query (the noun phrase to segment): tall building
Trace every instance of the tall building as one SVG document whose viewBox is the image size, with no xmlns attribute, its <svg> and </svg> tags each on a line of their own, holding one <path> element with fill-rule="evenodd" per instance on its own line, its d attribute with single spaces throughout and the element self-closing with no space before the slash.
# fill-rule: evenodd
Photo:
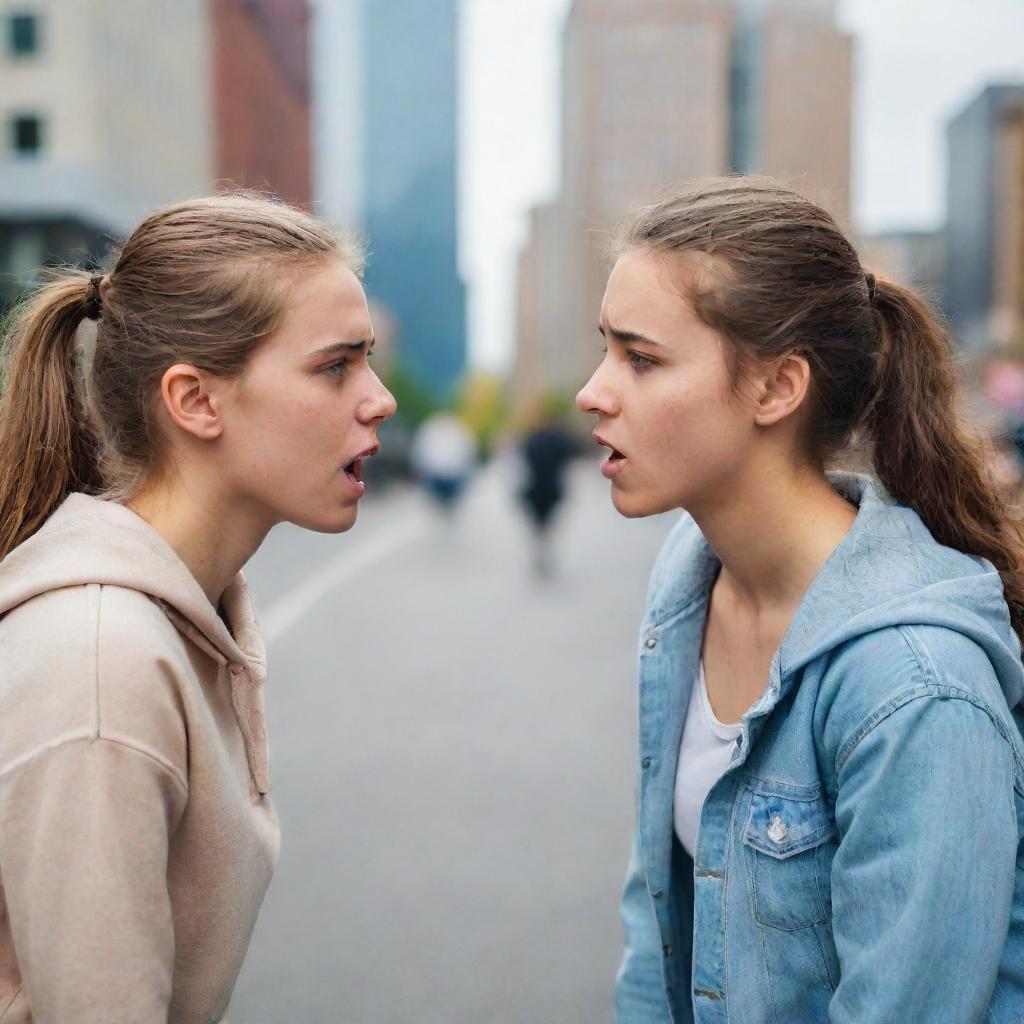
<svg viewBox="0 0 1024 1024">
<path fill-rule="evenodd" d="M 209 0 L 213 41 L 213 89 L 216 173 L 217 180 L 257 188 L 267 188 L 286 201 L 308 206 L 312 199 L 309 10 L 306 0 Z"/>
<path fill-rule="evenodd" d="M 948 172 L 947 211 L 948 259 L 947 302 L 951 321 L 965 350 L 976 353 L 990 347 L 1024 346 L 1024 85 L 991 85 L 952 119 L 947 130 Z"/>
<path fill-rule="evenodd" d="M 529 405 L 543 391 L 574 392 L 597 361 L 597 323 L 606 270 L 602 249 L 612 230 L 629 209 L 683 180 L 733 171 L 767 173 L 787 179 L 827 205 L 842 223 L 848 222 L 850 148 L 851 40 L 835 28 L 835 0 L 575 0 L 568 16 L 563 43 L 561 182 L 556 200 L 532 212 L 529 239 L 519 261 L 515 384 L 519 406 Z"/>
<path fill-rule="evenodd" d="M 0 128 L 0 303 L 6 303 L 35 282 L 39 265 L 68 260 L 94 262 L 104 254 L 109 238 L 122 236 L 154 205 L 210 190 L 214 169 L 212 119 L 206 70 L 210 57 L 209 20 L 204 0 L 136 0 L 128 4 L 115 0 L 69 3 L 64 0 L 21 0 L 17 4 L 0 2 Z"/>
<path fill-rule="evenodd" d="M 370 245 L 366 284 L 371 297 L 390 311 L 397 337 L 397 360 L 402 369 L 439 397 L 450 394 L 464 371 L 466 355 L 465 292 L 457 267 L 457 0 L 337 0 L 316 8 L 317 87 L 314 116 L 319 154 L 316 172 L 317 194 L 322 212 L 345 227 L 361 229 Z"/>
<path fill-rule="evenodd" d="M 0 307 L 37 283 L 41 265 L 67 263 L 95 264 L 154 207 L 213 191 L 218 180 L 269 188 L 287 200 L 308 204 L 311 199 L 307 0 L 21 0 L 0 0 L 0 128 Z"/>
<path fill-rule="evenodd" d="M 835 28 L 837 0 L 740 0 L 734 32 L 730 110 L 732 140 L 730 170 L 769 175 L 786 180 L 829 209 L 844 227 L 849 228 L 852 91 L 852 39 Z"/>
</svg>

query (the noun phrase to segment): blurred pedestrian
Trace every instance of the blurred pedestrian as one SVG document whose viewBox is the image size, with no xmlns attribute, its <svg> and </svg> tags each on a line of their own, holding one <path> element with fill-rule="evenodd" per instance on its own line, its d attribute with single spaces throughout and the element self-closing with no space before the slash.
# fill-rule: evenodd
<svg viewBox="0 0 1024 1024">
<path fill-rule="evenodd" d="M 377 449 L 376 428 L 396 406 L 365 360 L 373 340 L 355 248 L 298 210 L 241 193 L 187 202 L 155 212 L 128 237 L 109 275 L 69 273 L 39 291 L 18 316 L 8 343 L 6 387 L 0 406 L 0 897 L 0 1017 L 10 1022 L 220 1021 L 224 1015 L 276 860 L 279 828 L 270 795 L 263 695 L 266 662 L 259 627 L 241 569 L 274 524 L 287 521 L 328 534 L 350 529 L 362 494 L 361 461 Z"/>
<path fill-rule="evenodd" d="M 575 440 L 554 416 L 549 415 L 523 439 L 521 450 L 525 479 L 521 496 L 533 527 L 534 555 L 533 564 L 535 573 L 542 578 L 548 578 L 554 571 L 551 530 L 554 514 L 564 498 L 566 469 L 573 457 L 580 452 Z"/>
<path fill-rule="evenodd" d="M 471 431 L 458 417 L 450 413 L 437 413 L 427 418 L 417 429 L 411 445 L 410 458 L 414 473 L 446 514 L 451 514 L 471 474 L 477 458 L 477 446 Z"/>
<path fill-rule="evenodd" d="M 617 510 L 629 517 L 685 509 L 655 565 L 641 637 L 638 831 L 622 905 L 627 945 L 616 987 L 617 1024 L 741 1019 L 747 1024 L 909 1021 L 922 1024 L 1024 1020 L 1024 665 L 1024 558 L 1020 526 L 995 493 L 975 443 L 961 431 L 949 344 L 927 304 L 906 288 L 868 273 L 829 214 L 775 182 L 738 177 L 700 182 L 645 209 L 626 225 L 600 313 L 608 353 L 577 401 L 597 418 L 595 437 L 611 451 L 603 466 Z M 875 476 L 824 471 L 858 427 L 873 443 Z"/>
</svg>

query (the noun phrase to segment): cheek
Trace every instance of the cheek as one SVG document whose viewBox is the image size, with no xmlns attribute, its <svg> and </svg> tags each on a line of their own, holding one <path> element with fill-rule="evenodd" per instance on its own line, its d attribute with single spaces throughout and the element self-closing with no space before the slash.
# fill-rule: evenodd
<svg viewBox="0 0 1024 1024">
<path fill-rule="evenodd" d="M 662 456 L 672 459 L 683 459 L 689 464 L 720 461 L 723 457 L 733 457 L 743 442 L 745 420 L 718 380 L 680 384 L 664 390 L 650 405 L 650 414 L 647 418 L 648 440 Z"/>
<path fill-rule="evenodd" d="M 293 479 L 300 478 L 306 470 L 323 461 L 320 455 L 337 454 L 339 442 L 335 407 L 323 393 L 328 391 L 304 382 L 302 386 L 278 386 L 270 393 L 255 396 L 245 409 L 243 422 L 238 424 L 236 451 L 240 448 L 243 461 L 257 469 L 257 477 L 279 479 L 283 473 Z"/>
</svg>

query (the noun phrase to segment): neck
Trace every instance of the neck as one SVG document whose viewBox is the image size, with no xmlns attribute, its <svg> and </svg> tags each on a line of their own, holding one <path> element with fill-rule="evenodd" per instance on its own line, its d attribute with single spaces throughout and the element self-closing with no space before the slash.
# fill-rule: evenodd
<svg viewBox="0 0 1024 1024">
<path fill-rule="evenodd" d="M 125 504 L 161 535 L 190 571 L 213 606 L 217 607 L 225 590 L 259 546 L 271 526 L 245 514 L 241 507 L 213 488 L 187 486 L 179 479 L 149 481 Z"/>
<path fill-rule="evenodd" d="M 727 494 L 704 503 L 692 514 L 723 566 L 717 584 L 757 616 L 791 615 L 823 565 L 844 537 L 856 517 L 857 509 L 834 491 L 823 471 L 773 467 L 748 472 L 744 478 L 731 481 Z"/>
</svg>

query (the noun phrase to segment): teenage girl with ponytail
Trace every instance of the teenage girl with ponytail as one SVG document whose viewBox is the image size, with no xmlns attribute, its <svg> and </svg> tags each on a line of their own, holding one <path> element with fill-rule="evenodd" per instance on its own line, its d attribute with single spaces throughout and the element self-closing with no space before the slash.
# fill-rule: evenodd
<svg viewBox="0 0 1024 1024">
<path fill-rule="evenodd" d="M 732 177 L 704 182 L 644 210 L 626 227 L 600 312 L 607 353 L 577 403 L 598 417 L 594 438 L 612 450 L 603 466 L 616 508 L 629 518 L 684 508 L 654 568 L 640 640 L 638 829 L 622 904 L 627 946 L 615 989 L 618 1024 L 1013 1024 L 1024 1019 L 1024 686 L 1020 639 L 1024 626 L 1024 548 L 1019 524 L 994 494 L 980 447 L 961 426 L 948 340 L 925 303 L 906 288 L 866 273 L 849 241 L 823 210 L 772 181 Z M 871 452 L 873 475 L 825 472 L 853 439 Z"/>
<path fill-rule="evenodd" d="M 320 532 L 341 532 L 353 526 L 363 488 L 359 460 L 377 449 L 375 430 L 396 406 L 365 360 L 373 340 L 356 249 L 298 210 L 259 197 L 232 195 L 183 203 L 152 214 L 126 241 L 109 275 L 70 274 L 40 290 L 17 316 L 7 343 L 0 417 L 0 989 L 0 1021 L 66 1024 L 221 1021 L 276 859 L 279 829 L 271 802 L 263 705 L 264 651 L 241 569 L 274 524 L 288 521 Z"/>
</svg>

